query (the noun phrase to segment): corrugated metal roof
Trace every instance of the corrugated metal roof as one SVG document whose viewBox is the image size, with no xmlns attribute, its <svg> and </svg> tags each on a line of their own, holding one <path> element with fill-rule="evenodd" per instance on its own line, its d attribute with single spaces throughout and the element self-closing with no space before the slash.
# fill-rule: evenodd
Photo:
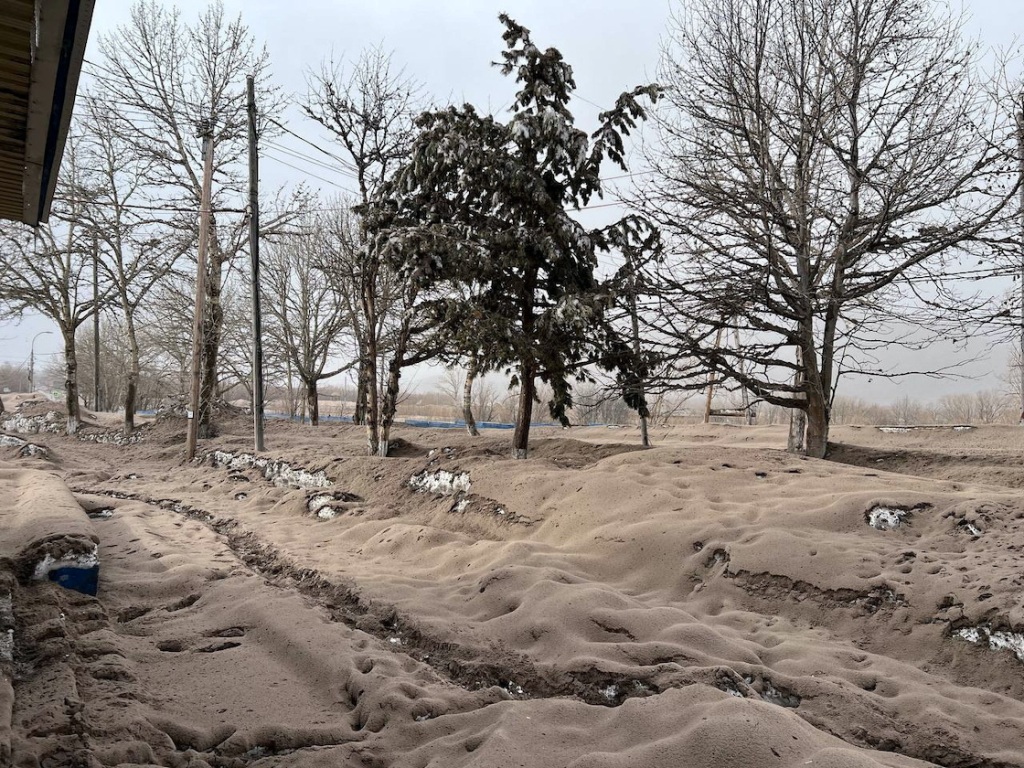
<svg viewBox="0 0 1024 768">
<path fill-rule="evenodd" d="M 95 0 L 0 0 L 0 216 L 34 225 L 47 220 L 69 126 Z"/>
<path fill-rule="evenodd" d="M 22 220 L 24 212 L 25 202 L 24 190 L 25 164 L 29 103 L 34 8 L 35 0 L 0 0 L 0 218 Z"/>
</svg>

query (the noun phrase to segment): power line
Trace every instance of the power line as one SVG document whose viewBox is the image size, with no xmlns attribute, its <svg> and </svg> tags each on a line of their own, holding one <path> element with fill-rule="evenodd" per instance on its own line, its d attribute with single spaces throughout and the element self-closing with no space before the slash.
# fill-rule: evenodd
<svg viewBox="0 0 1024 768">
<path fill-rule="evenodd" d="M 82 60 L 88 65 L 108 74 L 102 75 L 89 71 L 85 72 L 88 76 L 119 91 L 126 85 L 139 95 L 143 95 L 140 89 L 151 92 L 162 99 L 169 99 L 175 102 L 179 102 L 189 108 L 198 112 L 206 110 L 205 108 L 187 99 L 182 89 L 176 92 L 172 89 L 159 87 L 149 83 L 139 81 L 126 71 L 119 72 L 87 60 Z M 127 102 L 129 106 L 139 107 L 139 103 Z"/>
<path fill-rule="evenodd" d="M 358 180 L 355 175 L 345 170 L 324 162 L 318 160 L 306 154 L 297 151 L 283 145 L 272 142 L 264 142 L 264 147 L 269 147 L 290 156 L 303 161 L 354 180 Z"/>
<path fill-rule="evenodd" d="M 338 164 L 339 168 L 315 159 L 308 155 L 272 142 L 265 142 L 270 146 L 293 157 L 346 176 L 354 180 L 358 179 L 356 166 L 350 162 L 326 149 L 319 144 L 303 136 L 272 117 L 265 116 L 265 119 L 289 135 L 318 151 Z M 86 59 L 85 63 L 115 77 L 125 77 L 129 85 L 150 90 L 162 97 L 175 95 L 149 84 L 138 82 L 127 73 L 119 73 Z M 119 110 L 123 113 L 130 112 L 141 117 L 152 117 L 153 113 L 140 109 L 138 103 L 117 99 L 106 99 L 108 103 L 116 104 L 130 108 Z M 602 182 L 624 179 L 655 172 L 655 168 L 600 178 Z M 93 73 L 88 73 L 91 77 L 111 85 L 122 85 L 118 81 Z M 600 105 L 576 93 L 577 98 L 603 111 Z M 182 102 L 187 106 L 197 109 L 195 105 L 182 98 Z"/>
<path fill-rule="evenodd" d="M 292 169 L 323 182 L 327 184 L 355 196 L 355 192 L 335 182 L 292 164 L 266 151 L 263 156 Z"/>
<path fill-rule="evenodd" d="M 355 173 L 357 169 L 353 164 L 323 148 L 314 142 L 304 137 L 286 126 L 277 120 L 268 116 L 265 118 L 285 132 L 329 157 L 351 172 Z"/>
<path fill-rule="evenodd" d="M 621 201 L 608 202 L 592 205 L 577 209 L 575 208 L 567 208 L 562 210 L 568 213 L 584 212 L 612 207 L 625 207 L 627 204 Z M 351 210 L 351 206 L 319 206 L 303 208 L 303 212 L 334 212 L 347 211 Z M 269 215 L 280 215 L 291 213 L 291 211 L 281 210 L 261 211 Z M 279 162 L 284 162 L 275 158 Z"/>
<path fill-rule="evenodd" d="M 583 96 L 576 91 L 573 92 L 573 97 L 577 98 L 582 101 L 596 108 L 602 112 L 609 111 L 605 108 L 595 102 L 588 99 Z"/>
<path fill-rule="evenodd" d="M 108 74 L 105 75 L 99 75 L 92 72 L 87 73 L 91 77 L 109 84 L 120 86 L 126 84 L 134 88 L 140 88 L 149 90 L 160 96 L 172 95 L 166 90 L 155 85 L 138 81 L 129 73 L 123 70 L 117 71 L 105 66 L 96 63 L 87 59 L 82 59 L 85 64 Z"/>
</svg>

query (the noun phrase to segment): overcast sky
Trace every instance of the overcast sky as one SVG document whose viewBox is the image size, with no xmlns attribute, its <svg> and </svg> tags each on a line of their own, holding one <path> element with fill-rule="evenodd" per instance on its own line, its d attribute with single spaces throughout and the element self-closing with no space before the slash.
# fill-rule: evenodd
<svg viewBox="0 0 1024 768">
<path fill-rule="evenodd" d="M 374 0 L 339 2 L 335 0 L 225 0 L 227 14 L 241 14 L 257 40 L 267 44 L 275 79 L 288 93 L 305 93 L 305 73 L 326 58 L 351 59 L 365 46 L 379 44 L 394 52 L 396 62 L 424 85 L 425 93 L 440 101 L 468 102 L 497 110 L 509 103 L 515 86 L 490 65 L 502 51 L 498 13 L 504 11 L 531 30 L 539 47 L 557 46 L 573 68 L 580 97 L 606 107 L 620 91 L 655 79 L 660 41 L 673 3 L 662 0 Z M 927 399 L 949 392 L 1000 386 L 1007 352 L 996 349 L 989 360 L 969 368 L 978 381 L 909 379 L 899 384 L 850 380 L 843 388 L 844 393 L 886 402 L 904 394 Z M 987 46 L 1009 47 L 1024 30 L 1024 3 L 1020 0 L 970 0 L 962 6 L 968 15 L 967 32 Z M 261 176 L 270 186 L 303 180 L 313 187 L 333 192 L 329 182 L 345 185 L 345 180 L 322 168 L 290 159 L 324 180 L 310 177 L 267 157 L 262 161 Z M 32 335 L 52 328 L 46 321 L 34 320 L 0 328 L 0 360 L 17 363 L 27 360 Z M 87 59 L 97 60 L 96 38 L 126 21 L 131 3 L 127 0 L 97 0 Z M 57 332 L 37 339 L 36 355 L 43 360 L 61 351 Z M 293 108 L 288 114 L 291 128 L 319 142 L 321 134 Z M 182 0 L 176 3 L 189 22 L 208 4 L 202 0 Z M 581 102 L 576 109 L 584 128 L 595 118 L 597 108 Z M 309 148 L 285 137 L 278 141 L 308 155 Z M 919 357 L 922 369 L 940 352 L 935 350 Z"/>
</svg>

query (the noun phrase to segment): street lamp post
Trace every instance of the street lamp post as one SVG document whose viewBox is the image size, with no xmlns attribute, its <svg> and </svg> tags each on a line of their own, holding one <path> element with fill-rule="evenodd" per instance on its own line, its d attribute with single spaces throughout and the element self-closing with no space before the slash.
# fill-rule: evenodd
<svg viewBox="0 0 1024 768">
<path fill-rule="evenodd" d="M 32 340 L 30 350 L 30 357 L 28 373 L 29 385 L 30 394 L 34 392 L 34 342 L 42 335 L 52 335 L 52 332 L 48 331 L 42 331 L 35 335 Z"/>
</svg>

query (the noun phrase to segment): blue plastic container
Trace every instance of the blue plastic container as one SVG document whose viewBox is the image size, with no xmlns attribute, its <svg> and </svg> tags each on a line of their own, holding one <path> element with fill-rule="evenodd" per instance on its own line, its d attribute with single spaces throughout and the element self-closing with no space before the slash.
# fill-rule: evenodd
<svg viewBox="0 0 1024 768">
<path fill-rule="evenodd" d="M 49 579 L 63 587 L 89 595 L 96 596 L 98 589 L 98 583 L 99 565 L 86 568 L 78 567 L 63 567 L 54 569 L 49 572 Z"/>
</svg>

